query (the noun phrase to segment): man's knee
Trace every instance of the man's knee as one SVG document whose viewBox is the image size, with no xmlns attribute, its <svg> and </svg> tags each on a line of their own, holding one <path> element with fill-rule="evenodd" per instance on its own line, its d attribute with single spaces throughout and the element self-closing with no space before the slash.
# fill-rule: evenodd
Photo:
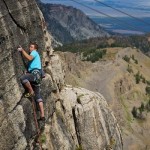
<svg viewBox="0 0 150 150">
<path fill-rule="evenodd" d="M 21 79 L 20 77 L 20 80 L 22 84 L 27 84 L 25 83 L 30 82 L 26 79 Z"/>
<path fill-rule="evenodd" d="M 41 99 L 37 99 L 35 100 L 39 103 L 44 101 L 40 98 Z"/>
<path fill-rule="evenodd" d="M 20 81 L 23 85 L 24 84 L 28 82 L 30 81 L 26 78 L 25 77 L 24 75 L 20 77 Z"/>
</svg>

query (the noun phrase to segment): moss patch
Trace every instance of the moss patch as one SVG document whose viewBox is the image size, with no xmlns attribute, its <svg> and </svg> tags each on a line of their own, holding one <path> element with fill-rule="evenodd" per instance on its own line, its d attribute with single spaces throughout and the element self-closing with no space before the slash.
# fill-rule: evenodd
<svg viewBox="0 0 150 150">
<path fill-rule="evenodd" d="M 44 134 L 43 133 L 40 137 L 40 142 L 44 144 L 45 142 L 46 144 L 46 135 Z"/>
<path fill-rule="evenodd" d="M 82 94 L 77 97 L 77 101 L 80 105 L 81 103 L 81 102 L 80 98 L 84 96 L 84 94 Z"/>
<path fill-rule="evenodd" d="M 83 150 L 82 146 L 80 145 L 75 147 L 77 148 L 74 150 Z"/>
</svg>

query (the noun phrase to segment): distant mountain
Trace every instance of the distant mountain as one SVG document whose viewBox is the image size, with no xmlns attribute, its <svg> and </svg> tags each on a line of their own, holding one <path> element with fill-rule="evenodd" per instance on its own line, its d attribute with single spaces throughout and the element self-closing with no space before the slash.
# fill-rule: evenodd
<svg viewBox="0 0 150 150">
<path fill-rule="evenodd" d="M 92 37 L 100 37 L 109 36 L 109 34 L 102 28 L 93 21 L 80 10 L 77 9 L 70 6 L 66 6 L 58 4 L 45 4 L 40 2 L 39 4 L 41 11 L 42 11 L 48 26 L 48 29 L 56 40 L 62 43 L 69 43 L 78 40 L 88 39 Z"/>
<path fill-rule="evenodd" d="M 150 4 L 148 0 L 114 0 L 103 0 L 102 2 L 114 8 L 116 8 L 133 15 L 133 16 L 142 18 L 149 17 L 150 17 Z M 112 16 L 119 17 L 128 17 L 125 14 L 119 13 L 117 11 L 110 9 L 107 8 L 109 7 L 104 7 L 100 2 L 92 0 L 78 0 L 78 2 L 83 3 L 87 6 L 88 6 L 106 13 L 107 14 L 111 14 Z M 84 13 L 90 16 L 102 16 L 102 17 L 104 16 L 99 13 L 97 11 L 97 13 L 92 10 L 88 9 L 86 9 L 81 5 L 78 4 L 73 1 L 67 0 L 40 0 L 44 3 L 50 3 L 61 4 L 69 6 L 72 6 L 77 8 L 83 11 L 84 11 Z"/>
</svg>

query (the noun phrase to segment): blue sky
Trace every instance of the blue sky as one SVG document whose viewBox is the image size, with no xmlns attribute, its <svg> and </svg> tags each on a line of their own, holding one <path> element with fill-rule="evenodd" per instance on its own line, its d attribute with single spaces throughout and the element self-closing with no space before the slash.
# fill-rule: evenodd
<svg viewBox="0 0 150 150">
<path fill-rule="evenodd" d="M 105 3 L 123 11 L 133 15 L 133 16 L 140 17 L 150 17 L 150 0 L 98 0 Z M 104 6 L 93 0 L 75 0 L 77 1 L 84 4 L 101 11 L 112 16 L 119 17 L 124 17 L 125 15 L 113 10 L 110 8 Z M 82 10 L 83 11 L 88 15 L 91 16 L 103 16 L 98 13 L 95 12 L 89 9 L 84 7 L 69 0 L 41 0 L 42 2 L 47 3 L 63 4 L 68 6 L 72 6 Z"/>
</svg>

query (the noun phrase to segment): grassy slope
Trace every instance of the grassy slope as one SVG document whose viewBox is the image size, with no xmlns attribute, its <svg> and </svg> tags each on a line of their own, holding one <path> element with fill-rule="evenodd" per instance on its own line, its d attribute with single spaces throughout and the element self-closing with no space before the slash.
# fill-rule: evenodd
<svg viewBox="0 0 150 150">
<path fill-rule="evenodd" d="M 68 84 L 72 84 L 77 86 L 81 86 L 93 91 L 97 91 L 103 94 L 106 99 L 113 110 L 114 111 L 119 123 L 122 127 L 122 130 L 124 134 L 124 141 L 125 149 L 134 149 L 132 150 L 145 149 L 146 145 L 150 146 L 148 139 L 150 134 L 148 130 L 150 128 L 149 117 L 150 117 L 148 112 L 147 116 L 147 120 L 142 122 L 142 123 L 137 120 L 133 118 L 131 112 L 133 107 L 135 106 L 139 107 L 142 102 L 148 101 L 148 97 L 145 94 L 145 90 L 146 84 L 142 83 L 138 84 L 135 83 L 135 79 L 134 74 L 140 71 L 147 80 L 150 80 L 150 58 L 146 56 L 142 53 L 136 49 L 126 48 L 107 48 L 107 54 L 102 58 L 104 59 L 95 63 L 79 61 L 81 60 L 78 57 L 70 53 L 60 53 L 64 61 L 64 65 L 66 72 L 66 81 Z M 132 59 L 129 65 L 133 67 L 132 68 L 134 73 L 127 72 L 128 63 L 121 58 L 126 55 L 131 56 L 133 55 L 139 61 L 137 65 Z"/>
</svg>

